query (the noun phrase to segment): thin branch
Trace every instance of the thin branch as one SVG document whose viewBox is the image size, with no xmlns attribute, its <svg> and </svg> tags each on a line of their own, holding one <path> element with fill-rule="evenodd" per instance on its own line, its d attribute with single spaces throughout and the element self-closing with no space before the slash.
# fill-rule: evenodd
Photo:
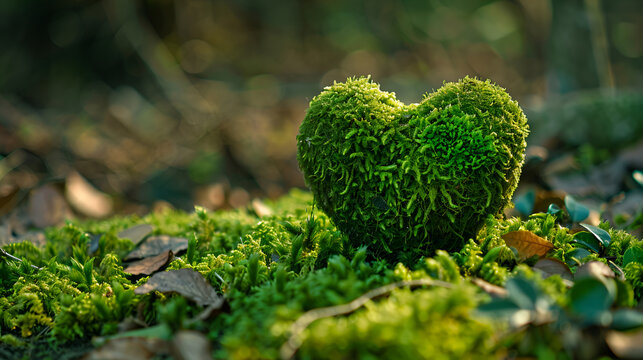
<svg viewBox="0 0 643 360">
<path fill-rule="evenodd" d="M 408 287 L 412 288 L 424 286 L 438 286 L 448 288 L 453 288 L 453 284 L 442 281 L 429 279 L 418 279 L 416 280 L 400 281 L 393 283 L 371 290 L 359 297 L 348 303 L 335 306 L 314 309 L 310 310 L 303 314 L 292 324 L 289 339 L 281 346 L 280 353 L 282 359 L 292 359 L 302 343 L 302 335 L 304 331 L 310 324 L 319 319 L 349 314 L 357 310 L 373 299 L 386 295 L 397 288 Z"/>
<path fill-rule="evenodd" d="M 22 262 L 23 260 L 10 254 L 4 250 L 5 249 L 0 248 L 0 257 L 7 257 L 15 261 Z M 40 270 L 41 270 L 41 268 L 32 264 L 30 266 L 35 269 Z"/>
</svg>

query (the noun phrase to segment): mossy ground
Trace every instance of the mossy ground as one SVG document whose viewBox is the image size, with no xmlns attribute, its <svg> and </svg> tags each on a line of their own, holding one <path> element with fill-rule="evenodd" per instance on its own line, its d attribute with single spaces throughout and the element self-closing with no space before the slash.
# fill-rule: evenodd
<svg viewBox="0 0 643 360">
<path fill-rule="evenodd" d="M 209 212 L 199 209 L 192 213 L 168 211 L 141 217 L 121 217 L 102 221 L 70 222 L 64 227 L 47 229 L 47 245 L 41 249 L 28 242 L 3 246 L 4 250 L 24 261 L 17 262 L 4 257 L 0 264 L 1 282 L 0 295 L 0 357 L 31 358 L 73 358 L 88 350 L 94 337 L 115 335 L 126 319 L 170 329 L 169 336 L 180 329 L 194 329 L 206 335 L 211 342 L 213 357 L 238 359 L 279 358 L 284 345 L 292 335 L 292 324 L 308 310 L 346 304 L 383 285 L 421 279 L 442 282 L 429 286 L 399 286 L 347 313 L 314 321 L 299 334 L 297 357 L 302 359 L 405 358 L 411 359 L 498 358 L 505 356 L 557 353 L 563 358 L 573 358 L 575 348 L 558 337 L 559 328 L 542 324 L 519 331 L 481 314 L 479 306 L 489 303 L 491 296 L 470 281 L 476 277 L 501 287 L 516 279 L 526 282 L 564 314 L 572 314 L 559 319 L 584 319 L 582 314 L 573 314 L 573 299 L 566 283 L 557 275 L 545 279 L 530 267 L 535 259 L 519 260 L 500 236 L 514 230 L 528 230 L 554 244 L 550 256 L 568 263 L 574 272 L 578 267 L 571 255 L 574 236 L 551 215 L 537 214 L 526 220 L 489 218 L 481 231 L 459 252 L 449 254 L 440 250 L 432 257 L 406 263 L 391 263 L 371 257 L 367 248 L 352 248 L 346 236 L 337 230 L 325 214 L 313 208 L 311 194 L 296 190 L 277 201 L 267 203 L 273 215 L 259 217 L 251 208 L 222 212 Z M 154 292 L 136 296 L 133 290 L 149 278 L 136 279 L 124 272 L 122 259 L 134 246 L 130 240 L 118 238 L 117 234 L 128 227 L 143 223 L 153 225 L 153 233 L 192 238 L 187 253 L 178 255 L 165 270 L 191 268 L 201 273 L 227 302 L 222 313 L 207 321 L 195 318 L 203 309 L 179 295 Z M 643 291 L 642 268 L 635 262 L 625 267 L 624 280 L 614 280 L 618 292 L 612 308 L 626 308 L 638 305 Z M 581 261 L 597 260 L 622 266 L 625 250 L 634 247 L 643 248 L 643 242 L 622 231 L 611 230 L 605 224 L 612 241 L 602 256 L 593 255 Z M 90 255 L 91 235 L 100 235 L 99 247 Z M 586 328 L 575 324 L 581 332 Z"/>
</svg>

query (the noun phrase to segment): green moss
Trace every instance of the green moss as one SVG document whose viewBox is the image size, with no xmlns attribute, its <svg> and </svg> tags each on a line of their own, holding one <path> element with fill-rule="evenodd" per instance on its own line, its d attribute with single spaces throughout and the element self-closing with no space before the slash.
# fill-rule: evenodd
<svg viewBox="0 0 643 360">
<path fill-rule="evenodd" d="M 495 351 L 492 339 L 493 329 L 489 323 L 472 319 L 471 313 L 482 297 L 472 286 L 461 285 L 452 290 L 437 288 L 412 291 L 406 290 L 395 291 L 386 300 L 373 304 L 358 312 L 347 317 L 323 319 L 312 325 L 306 333 L 304 344 L 299 355 L 302 359 L 453 359 L 495 359 L 500 355 Z"/>
<path fill-rule="evenodd" d="M 275 202 L 266 201 L 274 215 L 260 218 L 247 209 L 222 212 L 209 212 L 201 209 L 189 214 L 176 212 L 84 223 L 78 222 L 46 231 L 49 244 L 41 249 L 29 243 L 5 245 L 2 249 L 25 260 L 21 263 L 1 257 L 0 338 L 0 358 L 6 349 L 28 359 L 32 345 L 64 347 L 75 342 L 87 344 L 92 336 L 115 334 L 122 320 L 133 315 L 151 325 L 163 324 L 173 331 L 188 327 L 208 334 L 216 356 L 223 359 L 278 358 L 280 348 L 289 337 L 293 323 L 308 310 L 345 304 L 374 289 L 400 281 L 431 279 L 449 282 L 454 289 L 434 287 L 396 289 L 384 296 L 373 299 L 353 313 L 314 321 L 303 334 L 303 342 L 297 356 L 301 358 L 356 357 L 369 358 L 401 356 L 407 358 L 471 357 L 480 358 L 502 356 L 497 350 L 506 347 L 513 351 L 523 345 L 524 338 L 497 339 L 497 334 L 507 328 L 480 317 L 473 310 L 488 300 L 488 296 L 467 280 L 478 277 L 502 287 L 513 276 L 526 279 L 562 307 L 568 306 L 568 289 L 558 276 L 543 279 L 525 263 L 519 263 L 504 243 L 501 235 L 514 230 L 530 230 L 555 244 L 551 256 L 564 260 L 574 244 L 569 230 L 556 224 L 553 217 L 543 214 L 532 215 L 528 220 L 487 217 L 475 240 L 471 239 L 457 253 L 438 250 L 431 256 L 403 264 L 370 257 L 366 247 L 355 247 L 323 211 L 312 208 L 312 194 L 295 191 Z M 154 293 L 135 295 L 133 289 L 146 281 L 145 277 L 135 281 L 123 272 L 122 253 L 133 246 L 114 235 L 123 229 L 139 223 L 154 223 L 154 233 L 191 237 L 191 255 L 179 253 L 168 269 L 192 268 L 200 272 L 216 290 L 227 299 L 226 310 L 208 321 L 192 321 L 202 308 L 178 295 Z M 617 305 L 634 305 L 632 292 L 640 300 L 643 269 L 633 261 L 624 268 L 626 283 Z M 623 253 L 629 248 L 642 245 L 642 241 L 624 232 L 609 230 L 613 240 L 605 253 L 622 267 Z M 103 248 L 92 255 L 87 251 L 88 233 L 102 234 Z M 551 338 L 557 338 L 556 333 L 546 333 Z M 39 355 L 50 352 L 39 348 Z M 532 350 L 521 353 L 534 356 Z"/>
<path fill-rule="evenodd" d="M 517 184 L 523 160 L 528 130 L 524 113 L 503 89 L 491 83 L 467 77 L 456 83 L 448 83 L 434 93 L 427 95 L 419 105 L 405 105 L 395 99 L 395 94 L 382 91 L 369 78 L 349 79 L 344 83 L 335 83 L 312 100 L 298 136 L 298 158 L 300 166 L 319 206 L 350 239 L 354 248 L 366 244 L 373 255 L 409 263 L 423 255 L 431 255 L 436 249 L 459 250 L 469 238 L 473 237 L 488 215 L 499 213 L 508 204 Z"/>
</svg>

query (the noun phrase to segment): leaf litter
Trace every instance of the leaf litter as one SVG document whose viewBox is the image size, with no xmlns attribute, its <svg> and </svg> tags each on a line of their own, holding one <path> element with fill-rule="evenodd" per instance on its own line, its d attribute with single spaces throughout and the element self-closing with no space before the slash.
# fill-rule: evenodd
<svg viewBox="0 0 643 360">
<path fill-rule="evenodd" d="M 148 257 L 138 261 L 128 264 L 127 268 L 123 271 L 131 275 L 150 275 L 155 272 L 158 271 L 170 263 L 174 257 L 172 250 L 167 250 L 162 253 L 155 256 Z"/>
<path fill-rule="evenodd" d="M 174 237 L 166 235 L 150 236 L 141 243 L 139 247 L 129 253 L 123 260 L 130 260 L 144 258 L 158 255 L 166 251 L 170 250 L 175 254 L 188 249 L 188 239 L 180 237 Z"/>
<path fill-rule="evenodd" d="M 133 242 L 135 246 L 145 239 L 153 230 L 152 226 L 148 224 L 139 224 L 126 229 L 122 231 L 117 234 L 118 237 L 124 239 L 129 239 Z"/>
<path fill-rule="evenodd" d="M 535 256 L 542 257 L 554 247 L 553 244 L 530 231 L 524 230 L 519 230 L 507 233 L 502 236 L 507 246 L 515 248 L 517 250 L 520 257 L 525 259 Z"/>
<path fill-rule="evenodd" d="M 151 276 L 149 280 L 144 284 L 135 289 L 134 293 L 140 295 L 149 293 L 153 291 L 158 291 L 162 293 L 177 293 L 196 303 L 200 306 L 215 305 L 222 305 L 224 300 L 205 279 L 200 273 L 191 269 L 180 269 L 170 271 L 157 273 Z"/>
</svg>

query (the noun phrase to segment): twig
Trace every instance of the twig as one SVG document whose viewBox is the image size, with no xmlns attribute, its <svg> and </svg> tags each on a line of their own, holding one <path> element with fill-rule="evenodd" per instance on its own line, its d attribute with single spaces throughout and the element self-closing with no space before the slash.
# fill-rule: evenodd
<svg viewBox="0 0 643 360">
<path fill-rule="evenodd" d="M 23 260 L 10 254 L 4 250 L 5 249 L 0 248 L 0 257 L 5 256 L 15 261 L 22 262 Z M 30 266 L 35 269 L 40 270 L 41 270 L 41 268 L 32 264 Z"/>
<path fill-rule="evenodd" d="M 299 317 L 291 326 L 291 334 L 289 338 L 282 346 L 280 350 L 281 359 L 292 359 L 302 343 L 302 335 L 304 331 L 310 324 L 319 319 L 352 313 L 373 299 L 383 296 L 398 288 L 404 287 L 408 287 L 412 288 L 424 286 L 438 286 L 448 288 L 453 288 L 453 284 L 442 281 L 429 279 L 419 279 L 415 280 L 400 281 L 393 283 L 371 290 L 359 297 L 348 303 L 335 306 L 314 309 L 308 311 Z"/>
</svg>

